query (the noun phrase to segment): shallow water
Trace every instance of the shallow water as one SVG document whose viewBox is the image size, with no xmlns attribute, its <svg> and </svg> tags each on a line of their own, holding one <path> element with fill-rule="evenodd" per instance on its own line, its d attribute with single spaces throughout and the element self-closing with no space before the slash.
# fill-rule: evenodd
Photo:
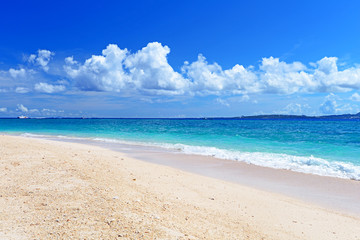
<svg viewBox="0 0 360 240">
<path fill-rule="evenodd" d="M 360 121 L 329 121 L 307 120 L 221 120 L 189 119 L 0 119 L 0 132 L 15 134 L 31 134 L 73 138 L 74 137 L 91 139 L 97 141 L 155 146 L 190 154 L 195 154 L 246 162 L 257 165 L 290 170 L 321 175 L 360 180 Z"/>
</svg>

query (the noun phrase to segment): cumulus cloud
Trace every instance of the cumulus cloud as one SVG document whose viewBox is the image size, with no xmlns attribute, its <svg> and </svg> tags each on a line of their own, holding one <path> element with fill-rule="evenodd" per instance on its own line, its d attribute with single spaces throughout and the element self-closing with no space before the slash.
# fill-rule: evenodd
<svg viewBox="0 0 360 240">
<path fill-rule="evenodd" d="M 54 53 L 48 50 L 41 50 L 39 49 L 36 56 L 36 54 L 31 54 L 28 59 L 28 62 L 32 63 L 41 67 L 44 71 L 48 71 L 49 69 L 48 65 L 53 55 L 54 57 Z"/>
<path fill-rule="evenodd" d="M 205 57 L 200 54 L 197 60 L 191 63 L 185 62 L 180 72 L 175 71 L 167 61 L 167 57 L 170 52 L 170 48 L 154 41 L 135 53 L 131 53 L 126 49 L 120 49 L 116 44 L 110 44 L 103 50 L 101 55 L 94 55 L 83 63 L 79 63 L 72 57 L 66 57 L 64 68 L 68 76 L 75 81 L 78 88 L 82 90 L 93 91 L 111 91 L 115 92 L 134 91 L 157 95 L 162 94 L 173 95 L 177 94 L 200 95 L 244 95 L 258 93 L 290 94 L 297 93 L 335 92 L 341 92 L 360 89 L 360 67 L 352 67 L 339 71 L 336 57 L 325 57 L 308 66 L 300 62 L 285 62 L 273 57 L 263 58 L 258 67 L 248 66 L 237 64 L 231 68 L 224 70 L 218 63 L 208 63 Z"/>
<path fill-rule="evenodd" d="M 357 104 L 353 104 L 347 101 L 350 99 L 344 99 L 332 93 L 329 94 L 329 95 L 325 97 L 324 102 L 321 104 L 319 109 L 321 113 L 326 114 L 340 114 L 351 113 L 355 113 L 359 112 L 359 105 Z"/>
<path fill-rule="evenodd" d="M 10 76 L 15 79 L 21 78 L 25 78 L 27 74 L 27 72 L 24 68 L 16 69 L 10 68 L 8 72 L 9 72 Z"/>
<path fill-rule="evenodd" d="M 360 101 L 360 95 L 357 93 L 355 93 L 351 95 L 350 100 L 355 101 Z"/>
<path fill-rule="evenodd" d="M 342 110 L 341 109 L 341 108 L 337 102 L 337 100 L 339 100 L 341 101 L 342 99 L 336 95 L 332 93 L 330 93 L 330 94 L 326 96 L 324 102 L 321 104 L 319 109 L 321 113 L 326 114 L 334 114 Z"/>
<path fill-rule="evenodd" d="M 32 114 L 37 113 L 37 114 L 41 112 L 37 109 L 30 109 L 27 107 L 26 107 L 22 104 L 17 104 L 17 108 L 16 111 L 20 111 L 19 112 Z"/>
<path fill-rule="evenodd" d="M 6 107 L 2 107 L 1 109 L 0 107 L 0 112 L 7 112 L 7 108 Z"/>
<path fill-rule="evenodd" d="M 28 112 L 28 108 L 21 104 L 17 104 L 17 110 L 25 113 Z"/>
<path fill-rule="evenodd" d="M 218 94 L 222 92 L 225 93 L 242 94 L 250 91 L 253 92 L 258 92 L 260 87 L 256 80 L 257 78 L 255 74 L 244 67 L 244 66 L 236 64 L 233 68 L 224 71 L 218 63 L 209 64 L 204 56 L 199 55 L 197 61 L 190 64 L 187 61 L 182 68 L 182 72 L 190 82 L 190 90 L 196 93 L 205 94 Z"/>
<path fill-rule="evenodd" d="M 269 57 L 271 58 L 263 58 L 260 67 L 260 71 L 258 76 L 261 87 L 264 92 L 273 93 L 278 93 L 291 94 L 297 92 L 303 92 L 312 91 L 312 89 L 316 88 L 316 82 L 310 75 L 304 71 L 307 70 L 306 66 L 299 62 L 288 63 L 281 61 L 277 58 Z"/>
<path fill-rule="evenodd" d="M 281 113 L 295 115 L 302 115 L 307 113 L 311 108 L 308 104 L 291 103 L 287 105 Z"/>
<path fill-rule="evenodd" d="M 69 65 L 73 65 L 78 64 L 78 62 L 74 60 L 73 56 L 69 56 L 71 57 L 66 57 L 65 59 L 65 63 Z"/>
<path fill-rule="evenodd" d="M 169 47 L 163 46 L 157 42 L 149 43 L 149 44 L 134 54 L 129 54 L 124 61 L 124 66 L 128 70 L 131 83 L 138 89 L 152 91 L 163 91 L 175 94 L 183 93 L 183 90 L 188 89 L 188 81 L 183 78 L 180 74 L 174 71 L 167 61 L 167 56 L 170 52 Z"/>
<path fill-rule="evenodd" d="M 322 105 L 321 103 L 320 110 L 321 112 L 325 114 L 333 114 L 337 111 L 336 110 L 337 105 L 335 100 L 326 100 Z"/>
<path fill-rule="evenodd" d="M 66 64 L 64 68 L 67 74 L 76 81 L 76 85 L 82 90 L 101 91 L 110 91 L 119 92 L 125 90 L 131 90 L 146 91 L 150 93 L 160 94 L 164 93 L 175 94 L 183 93 L 183 90 L 187 88 L 188 82 L 168 64 L 167 56 L 171 50 L 166 46 L 162 46 L 160 43 L 154 42 L 149 44 L 137 52 L 132 54 L 126 49 L 120 49 L 116 44 L 110 44 L 102 51 L 102 55 L 94 55 L 83 63 L 85 64 L 78 64 L 71 56 L 65 59 Z"/>
<path fill-rule="evenodd" d="M 69 77 L 70 77 L 76 81 L 76 85 L 82 90 L 97 91 L 113 91 L 118 92 L 126 86 L 128 82 L 128 77 L 123 68 L 123 62 L 126 57 L 128 53 L 127 49 L 120 49 L 117 45 L 111 44 L 102 51 L 102 55 L 94 55 L 88 59 L 82 64 L 77 65 L 77 61 L 74 61 L 73 57 L 69 57 L 65 59 L 66 64 L 64 68 Z"/>
<path fill-rule="evenodd" d="M 63 85 L 54 85 L 42 82 L 35 84 L 34 89 L 39 92 L 50 93 L 60 92 L 65 90 L 65 86 Z"/>
</svg>

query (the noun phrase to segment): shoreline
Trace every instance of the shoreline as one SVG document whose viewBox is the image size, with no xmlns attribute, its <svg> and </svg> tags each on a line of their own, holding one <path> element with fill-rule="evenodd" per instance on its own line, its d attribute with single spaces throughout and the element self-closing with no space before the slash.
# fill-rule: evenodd
<svg viewBox="0 0 360 240">
<path fill-rule="evenodd" d="M 1 166 L 3 170 L 1 174 L 0 221 L 0 237 L 7 239 L 50 238 L 105 238 L 128 239 L 284 239 L 360 239 L 360 218 L 339 212 L 335 210 L 269 191 L 259 190 L 253 187 L 191 173 L 170 167 L 135 159 L 128 154 L 110 150 L 98 146 L 41 139 L 33 139 L 16 136 L 0 136 Z"/>
<path fill-rule="evenodd" d="M 299 172 L 283 169 L 279 169 L 255 165 L 240 161 L 220 159 L 213 157 L 176 152 L 158 147 L 94 141 L 90 139 L 82 138 L 59 138 L 50 136 L 42 137 L 30 137 L 25 138 L 45 139 L 62 142 L 72 142 L 96 146 L 124 153 L 130 157 L 146 162 L 154 163 L 213 178 L 247 186 L 261 190 L 280 194 L 314 204 L 360 218 L 360 181 Z"/>
<path fill-rule="evenodd" d="M 17 135 L 28 137 L 41 138 L 55 140 L 75 142 L 80 142 L 98 145 L 101 144 L 106 147 L 107 145 L 136 147 L 142 149 L 161 149 L 161 151 L 177 153 L 182 153 L 188 155 L 211 157 L 219 159 L 240 162 L 267 168 L 277 169 L 308 174 L 354 180 L 360 181 L 360 166 L 355 164 L 350 161 L 346 161 L 323 158 L 319 156 L 295 154 L 295 155 L 277 152 L 250 152 L 212 146 L 198 145 L 190 145 L 185 143 L 148 141 L 152 138 L 145 140 L 127 140 L 104 136 L 90 135 L 82 136 L 60 135 L 54 135 L 46 133 L 6 133 L 4 134 Z"/>
</svg>

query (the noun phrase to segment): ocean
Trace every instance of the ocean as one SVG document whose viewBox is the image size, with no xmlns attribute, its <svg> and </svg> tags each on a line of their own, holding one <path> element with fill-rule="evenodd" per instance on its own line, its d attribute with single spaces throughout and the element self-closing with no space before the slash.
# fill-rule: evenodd
<svg viewBox="0 0 360 240">
<path fill-rule="evenodd" d="M 0 131 L 4 134 L 20 135 L 31 137 L 43 137 L 50 136 L 62 139 L 81 138 L 93 141 L 147 146 L 165 149 L 179 153 L 204 155 L 234 161 L 240 161 L 256 165 L 313 174 L 349 179 L 360 180 L 360 121 L 344 120 L 311 120 L 307 119 L 287 120 L 252 120 L 230 119 L 0 119 Z"/>
</svg>

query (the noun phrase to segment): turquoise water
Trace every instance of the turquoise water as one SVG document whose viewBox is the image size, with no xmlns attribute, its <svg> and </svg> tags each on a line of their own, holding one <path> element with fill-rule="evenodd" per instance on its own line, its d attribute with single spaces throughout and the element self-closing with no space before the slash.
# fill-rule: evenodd
<svg viewBox="0 0 360 240">
<path fill-rule="evenodd" d="M 0 119 L 0 132 L 12 134 L 32 134 L 89 138 L 95 141 L 117 141 L 121 143 L 134 143 L 161 147 L 191 154 L 207 155 L 232 160 L 243 161 L 258 165 L 324 175 L 356 179 L 360 180 L 360 121 L 327 121 L 305 120 L 219 120 L 189 119 Z"/>
</svg>

